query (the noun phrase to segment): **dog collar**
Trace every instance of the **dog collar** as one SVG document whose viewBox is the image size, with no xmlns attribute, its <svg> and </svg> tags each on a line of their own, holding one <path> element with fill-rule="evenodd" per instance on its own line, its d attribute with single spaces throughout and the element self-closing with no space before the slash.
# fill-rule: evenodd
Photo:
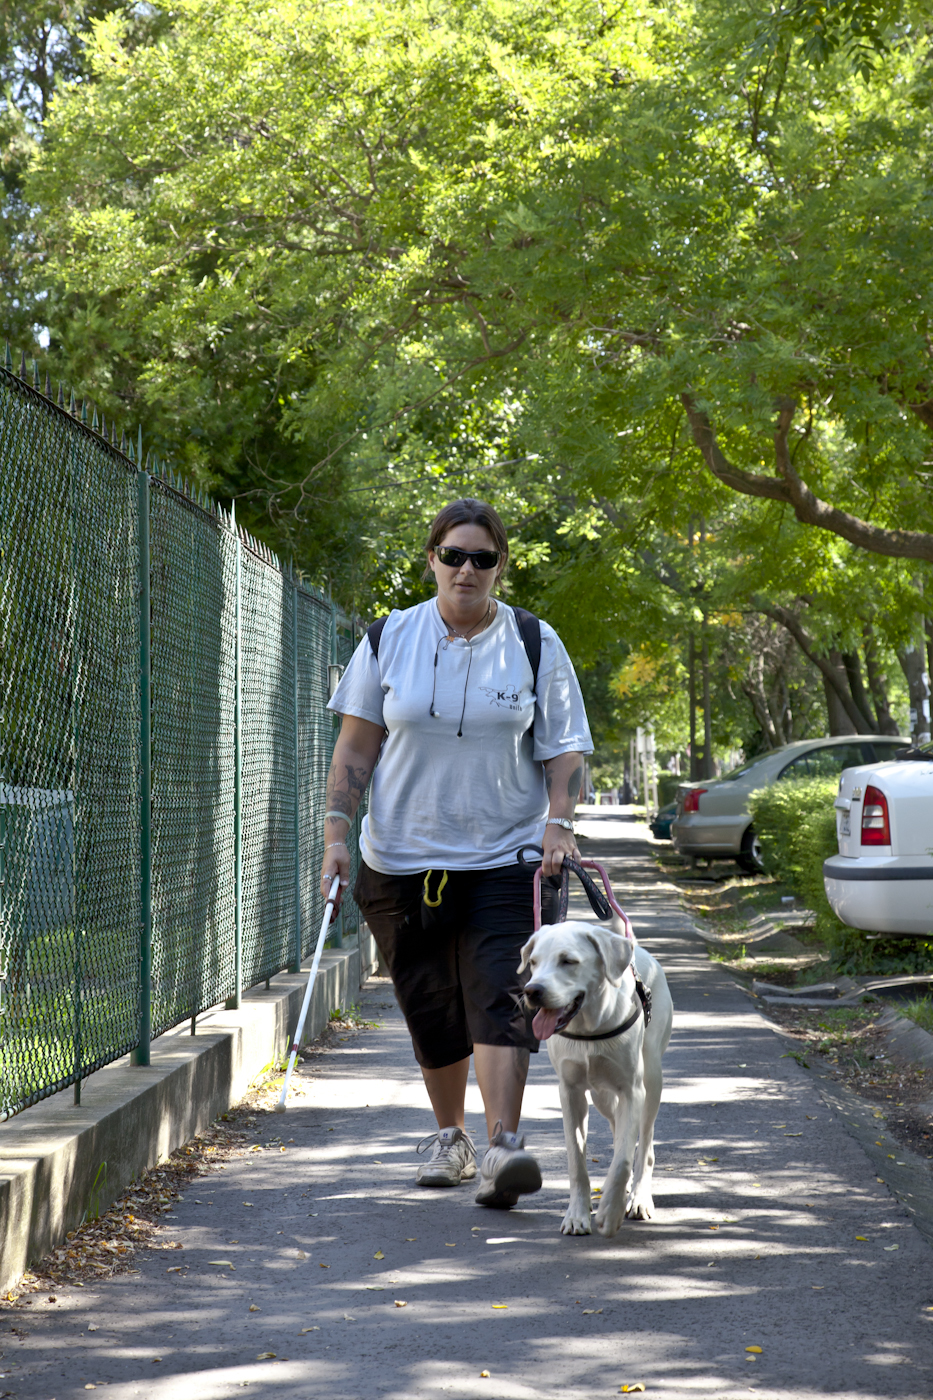
<svg viewBox="0 0 933 1400">
<path fill-rule="evenodd" d="M 637 995 L 636 1006 L 623 1023 L 608 1031 L 590 1034 L 575 1034 L 562 1030 L 555 1033 L 561 1036 L 576 1041 L 598 1041 L 614 1038 L 624 1033 L 635 1024 L 641 1014 L 644 1014 L 646 1027 L 651 1021 L 651 992 L 635 973 L 635 988 Z"/>
</svg>

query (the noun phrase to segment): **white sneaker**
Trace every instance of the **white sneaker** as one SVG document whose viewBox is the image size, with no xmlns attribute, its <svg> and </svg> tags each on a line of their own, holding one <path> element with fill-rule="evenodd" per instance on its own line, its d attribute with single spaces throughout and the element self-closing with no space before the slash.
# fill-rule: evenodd
<svg viewBox="0 0 933 1400">
<path fill-rule="evenodd" d="M 493 1208 L 508 1209 L 516 1204 L 520 1194 L 533 1193 L 541 1188 L 542 1180 L 539 1166 L 531 1154 L 524 1149 L 524 1137 L 519 1138 L 517 1134 L 504 1132 L 500 1130 L 493 1137 L 484 1155 L 481 1171 L 481 1186 L 475 1197 L 476 1203 Z"/>
<path fill-rule="evenodd" d="M 433 1151 L 429 1160 L 419 1166 L 416 1176 L 417 1184 L 427 1187 L 454 1187 L 476 1175 L 476 1152 L 472 1141 L 460 1127 L 449 1127 L 429 1136 L 419 1144 L 417 1150 L 419 1154 L 425 1152 L 433 1143 Z"/>
</svg>

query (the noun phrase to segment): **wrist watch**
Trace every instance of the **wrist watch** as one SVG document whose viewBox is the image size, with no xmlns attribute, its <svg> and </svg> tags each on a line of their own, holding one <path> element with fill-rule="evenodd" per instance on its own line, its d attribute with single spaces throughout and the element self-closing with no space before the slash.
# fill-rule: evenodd
<svg viewBox="0 0 933 1400">
<path fill-rule="evenodd" d="M 574 832 L 573 821 L 562 817 L 549 817 L 544 825 L 557 825 L 572 833 Z"/>
</svg>

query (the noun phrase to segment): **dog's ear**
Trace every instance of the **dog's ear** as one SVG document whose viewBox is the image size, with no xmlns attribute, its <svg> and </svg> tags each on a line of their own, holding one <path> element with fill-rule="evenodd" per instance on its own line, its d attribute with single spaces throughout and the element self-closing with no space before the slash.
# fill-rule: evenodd
<svg viewBox="0 0 933 1400">
<path fill-rule="evenodd" d="M 535 933 L 526 943 L 522 948 L 520 952 L 520 963 L 518 969 L 519 973 L 523 972 L 527 966 L 533 950 L 537 935 Z"/>
<path fill-rule="evenodd" d="M 607 980 L 614 985 L 619 985 L 626 970 L 631 962 L 633 954 L 633 945 L 626 939 L 621 937 L 602 927 L 587 931 L 586 936 L 596 950 L 604 967 Z"/>
</svg>

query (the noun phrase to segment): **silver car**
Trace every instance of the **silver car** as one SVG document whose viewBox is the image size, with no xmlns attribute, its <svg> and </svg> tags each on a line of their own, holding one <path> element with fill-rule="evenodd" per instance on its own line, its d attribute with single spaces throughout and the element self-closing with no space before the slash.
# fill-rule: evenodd
<svg viewBox="0 0 933 1400">
<path fill-rule="evenodd" d="M 745 871 L 761 871 L 761 850 L 747 806 L 751 793 L 780 779 L 803 777 L 837 777 L 843 769 L 893 759 L 897 750 L 909 745 L 909 739 L 891 736 L 865 735 L 799 741 L 764 753 L 720 778 L 682 786 L 677 793 L 677 812 L 671 831 L 674 849 L 690 858 L 734 858 Z"/>
</svg>

